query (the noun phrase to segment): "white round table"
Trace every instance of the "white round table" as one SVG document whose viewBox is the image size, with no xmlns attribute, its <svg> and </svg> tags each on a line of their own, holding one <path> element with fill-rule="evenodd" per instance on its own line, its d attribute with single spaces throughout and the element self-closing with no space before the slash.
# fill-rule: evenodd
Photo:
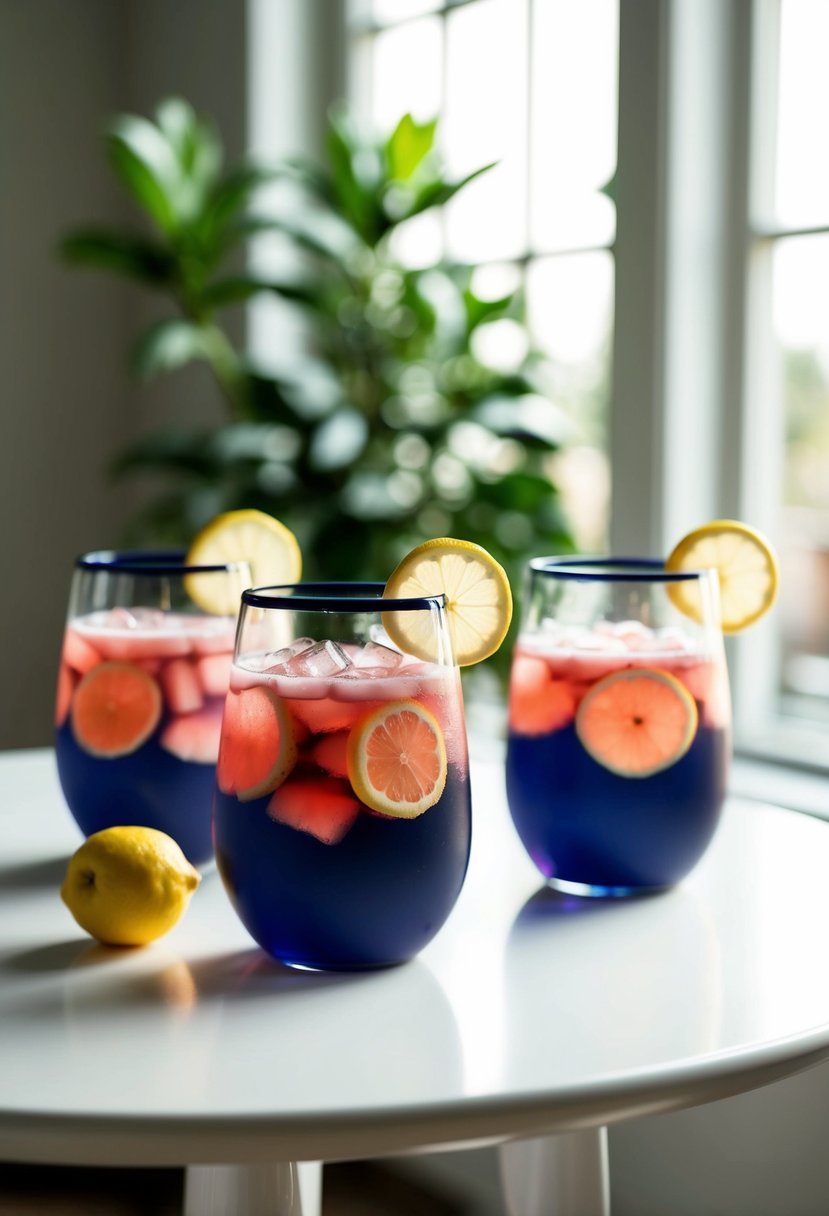
<svg viewBox="0 0 829 1216">
<path fill-rule="evenodd" d="M 526 857 L 508 820 L 498 748 L 478 746 L 485 755 L 473 761 L 474 845 L 467 883 L 449 922 L 417 960 L 387 971 L 329 975 L 293 972 L 264 957 L 237 921 L 215 872 L 207 875 L 182 923 L 167 937 L 143 951 L 105 950 L 82 935 L 57 893 L 68 857 L 82 839 L 60 796 L 51 751 L 5 753 L 0 763 L 0 1159 L 71 1164 L 188 1166 L 185 1208 L 190 1216 L 236 1213 L 313 1215 L 319 1205 L 319 1168 L 292 1165 L 499 1143 L 508 1211 L 518 1216 L 592 1216 L 609 1211 L 604 1128 L 612 1122 L 724 1098 L 810 1067 L 829 1056 L 829 970 L 823 964 L 829 912 L 829 824 L 770 806 L 731 801 L 709 852 L 693 874 L 670 893 L 622 902 L 580 901 L 551 893 Z"/>
</svg>

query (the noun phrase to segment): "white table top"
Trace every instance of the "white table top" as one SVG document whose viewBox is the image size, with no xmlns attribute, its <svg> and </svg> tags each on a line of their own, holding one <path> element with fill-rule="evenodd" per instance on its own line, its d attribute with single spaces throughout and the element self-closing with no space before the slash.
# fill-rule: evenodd
<svg viewBox="0 0 829 1216">
<path fill-rule="evenodd" d="M 467 884 L 446 927 L 416 961 L 395 969 L 356 975 L 294 973 L 264 958 L 237 921 L 215 872 L 207 876 L 184 919 L 168 937 L 141 951 L 106 951 L 83 936 L 58 897 L 65 863 L 81 839 L 61 799 L 50 752 L 5 753 L 0 767 L 0 1158 L 106 1164 L 160 1164 L 362 1157 L 585 1127 L 727 1096 L 799 1070 L 829 1056 L 829 971 L 824 962 L 829 912 L 829 824 L 770 806 L 732 802 L 704 862 L 678 888 L 660 896 L 614 904 L 571 901 L 548 892 L 517 841 L 506 812 L 501 764 L 490 758 L 473 762 L 474 844 Z"/>
</svg>

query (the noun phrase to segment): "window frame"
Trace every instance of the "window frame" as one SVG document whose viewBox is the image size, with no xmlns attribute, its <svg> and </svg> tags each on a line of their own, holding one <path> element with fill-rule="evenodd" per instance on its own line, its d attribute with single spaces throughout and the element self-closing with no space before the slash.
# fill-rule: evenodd
<svg viewBox="0 0 829 1216">
<path fill-rule="evenodd" d="M 771 333 L 771 256 L 775 239 L 797 233 L 769 225 L 767 208 L 776 88 L 773 76 L 780 4 L 774 0 L 622 0 L 619 19 L 619 106 L 616 239 L 609 247 L 615 259 L 615 304 L 609 445 L 612 474 L 610 545 L 612 552 L 660 554 L 703 518 L 744 518 L 772 534 L 779 505 L 766 487 L 780 484 L 780 374 Z M 735 712 L 736 751 L 826 773 L 829 759 L 821 760 L 821 729 L 779 713 L 777 628 L 769 618 L 728 644 Z M 334 0 L 341 15 L 343 71 L 347 94 L 353 96 L 355 84 L 345 0 Z M 368 34 L 384 27 L 367 20 L 359 28 Z"/>
</svg>

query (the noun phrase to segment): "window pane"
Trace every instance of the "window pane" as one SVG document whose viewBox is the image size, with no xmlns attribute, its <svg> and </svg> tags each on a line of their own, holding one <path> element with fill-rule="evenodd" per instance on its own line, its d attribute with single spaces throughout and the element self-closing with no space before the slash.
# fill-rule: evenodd
<svg viewBox="0 0 829 1216">
<path fill-rule="evenodd" d="M 564 412 L 572 427 L 572 439 L 565 451 L 556 457 L 551 472 L 561 488 L 580 549 L 593 552 L 606 550 L 608 530 L 609 480 L 607 452 L 607 423 L 609 394 L 614 278 L 614 261 L 609 251 L 541 259 L 529 266 L 527 278 L 528 314 L 533 337 L 550 359 L 549 395 L 555 406 Z"/>
<path fill-rule="evenodd" d="M 794 238 L 780 241 L 775 248 L 773 284 L 774 326 L 781 356 L 786 430 L 784 466 L 780 609 L 782 636 L 782 691 L 797 699 L 791 709 L 811 714 L 829 699 L 829 330 L 825 324 L 829 311 L 829 236 Z"/>
<path fill-rule="evenodd" d="M 441 8 L 441 0 L 373 0 L 371 7 L 372 15 L 378 23 L 389 24 L 414 16 L 436 11 Z"/>
<path fill-rule="evenodd" d="M 404 113 L 410 112 L 420 121 L 434 118 L 441 109 L 442 31 L 440 18 L 425 18 L 379 34 L 373 40 L 371 115 L 374 125 L 382 132 L 390 132 Z"/>
<path fill-rule="evenodd" d="M 781 8 L 775 209 L 778 222 L 786 228 L 829 223 L 829 158 L 826 154 L 826 114 L 829 109 L 829 72 L 827 68 L 827 51 L 829 47 L 829 4 L 824 0 L 782 0 Z"/>
<path fill-rule="evenodd" d="M 447 242 L 450 255 L 461 260 L 506 259 L 522 255 L 527 245 L 526 220 L 526 0 L 481 0 L 458 9 L 447 17 L 447 93 L 442 143 L 451 175 L 459 177 L 496 160 L 500 164 L 465 189 L 447 208 Z"/>
<path fill-rule="evenodd" d="M 616 162 L 618 74 L 618 0 L 547 0 L 535 4 L 532 77 L 531 210 L 531 239 L 535 248 L 546 249 L 609 244 L 615 235 L 615 209 L 611 201 L 597 191 L 612 178 Z"/>
</svg>

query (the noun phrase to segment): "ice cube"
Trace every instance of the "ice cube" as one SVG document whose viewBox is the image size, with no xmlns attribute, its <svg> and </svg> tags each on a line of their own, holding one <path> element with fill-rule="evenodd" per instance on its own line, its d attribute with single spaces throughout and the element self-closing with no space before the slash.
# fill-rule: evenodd
<svg viewBox="0 0 829 1216">
<path fill-rule="evenodd" d="M 351 660 L 342 648 L 335 642 L 327 640 L 313 644 L 290 657 L 284 664 L 284 673 L 291 676 L 328 678 L 343 673 L 353 666 Z"/>
<path fill-rule="evenodd" d="M 140 618 L 140 610 L 133 612 L 123 607 L 115 607 L 108 612 L 105 619 L 102 623 L 104 627 L 114 629 L 136 629 L 140 627 L 148 627 L 144 620 Z"/>
<path fill-rule="evenodd" d="M 652 630 L 637 620 L 626 620 L 618 623 L 616 627 L 616 635 L 629 651 L 639 651 L 653 647 L 654 640 Z"/>
<path fill-rule="evenodd" d="M 390 639 L 381 623 L 375 623 L 370 626 L 369 631 L 369 636 L 373 642 L 382 645 L 387 648 L 392 649 L 398 653 L 399 649 Z"/>
<path fill-rule="evenodd" d="M 603 619 L 595 623 L 593 627 L 596 633 L 606 636 L 615 636 L 617 627 L 614 622 Z"/>
<path fill-rule="evenodd" d="M 286 669 L 286 664 L 297 655 L 312 648 L 315 644 L 311 638 L 299 638 L 287 646 L 274 651 L 267 651 L 260 654 L 246 654 L 240 657 L 238 662 L 248 670 L 252 671 L 275 674 L 283 674 Z"/>
<path fill-rule="evenodd" d="M 623 640 L 619 637 L 588 632 L 580 632 L 577 637 L 573 638 L 571 644 L 574 649 L 581 652 L 604 654 L 624 653 L 627 649 Z"/>
<path fill-rule="evenodd" d="M 292 659 L 311 650 L 315 645 L 313 639 L 307 638 L 301 638 L 295 640 L 287 646 L 268 653 L 266 657 L 268 661 L 263 670 L 273 674 L 284 674 L 288 669 L 288 665 Z"/>
<path fill-rule="evenodd" d="M 363 646 L 357 654 L 355 660 L 355 666 L 365 674 L 367 670 L 378 671 L 384 675 L 396 671 L 403 661 L 404 656 L 398 651 L 374 641 L 370 641 Z"/>
<path fill-rule="evenodd" d="M 655 640 L 657 648 L 662 651 L 683 652 L 692 648 L 691 639 L 680 629 L 674 626 L 668 626 L 659 630 Z"/>
</svg>

